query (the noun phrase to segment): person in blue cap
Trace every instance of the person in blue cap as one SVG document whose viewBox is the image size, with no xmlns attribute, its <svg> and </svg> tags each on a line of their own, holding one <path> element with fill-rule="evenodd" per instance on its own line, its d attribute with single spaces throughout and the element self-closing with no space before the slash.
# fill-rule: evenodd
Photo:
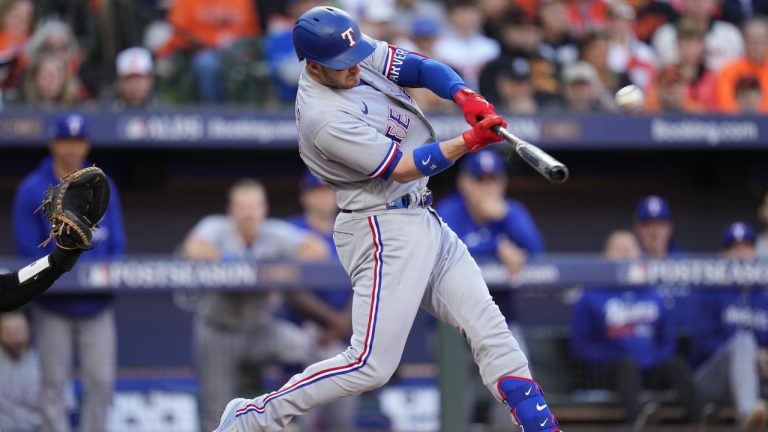
<svg viewBox="0 0 768 432">
<path fill-rule="evenodd" d="M 672 238 L 674 230 L 672 219 L 671 209 L 667 201 L 663 198 L 657 195 L 651 195 L 642 199 L 638 204 L 635 211 L 635 217 L 634 232 L 640 242 L 644 257 L 655 258 L 665 258 L 671 253 L 677 252 L 678 250 Z"/>
<path fill-rule="evenodd" d="M 84 402 L 80 412 L 80 429 L 84 431 L 102 431 L 106 429 L 107 410 L 112 398 L 116 364 L 116 341 L 112 293 L 100 293 L 69 295 L 49 293 L 37 300 L 33 315 L 41 363 L 42 390 L 41 401 L 42 432 L 66 432 L 70 430 L 64 389 L 70 383 L 74 357 L 78 356 L 85 392 Z M 18 256 L 29 259 L 39 258 L 54 251 L 54 243 L 42 248 L 37 246 L 49 236 L 50 226 L 40 211 L 33 215 L 49 185 L 57 183 L 59 178 L 88 165 L 87 159 L 90 149 L 88 124 L 83 116 L 69 113 L 57 119 L 49 147 L 50 153 L 35 170 L 25 177 L 17 189 L 13 206 L 14 231 Z M 82 259 L 114 259 L 122 256 L 127 246 L 119 195 L 114 183 L 110 180 L 111 198 L 105 216 L 93 234 L 94 248 L 83 253 Z"/>
<path fill-rule="evenodd" d="M 529 257 L 544 251 L 544 242 L 542 236 L 531 215 L 521 202 L 506 197 L 508 179 L 506 166 L 502 158 L 493 149 L 484 149 L 466 156 L 460 165 L 460 169 L 457 179 L 457 192 L 438 203 L 436 209 L 445 222 L 466 245 L 471 255 L 477 260 L 499 260 L 508 270 L 511 276 L 515 276 L 520 273 Z M 508 325 L 523 351 L 527 353 L 527 348 L 522 330 L 517 323 L 514 292 L 507 290 L 496 290 L 491 292 L 493 298 L 507 320 Z M 491 422 L 496 426 L 508 425 L 510 417 L 502 410 L 495 410 L 490 413 Z"/>
<path fill-rule="evenodd" d="M 764 429 L 768 420 L 768 408 L 760 393 L 761 379 L 768 377 L 768 295 L 764 287 L 734 286 L 725 288 L 703 288 L 694 291 L 693 326 L 691 353 L 691 361 L 696 369 L 695 376 L 697 389 L 704 402 L 711 405 L 732 404 L 736 412 L 735 421 L 744 429 Z M 755 233 L 750 226 L 742 222 L 734 222 L 724 230 L 721 241 L 721 255 L 725 258 L 735 260 L 752 260 L 756 258 Z"/>
<path fill-rule="evenodd" d="M 671 208 L 667 200 L 658 195 L 649 195 L 640 200 L 635 208 L 633 231 L 640 243 L 643 258 L 660 259 L 680 257 L 683 253 L 679 248 L 673 238 L 674 230 Z M 664 299 L 666 307 L 672 315 L 672 320 L 679 332 L 687 332 L 690 326 L 691 288 L 687 285 L 674 284 L 657 286 L 657 289 Z"/>
<path fill-rule="evenodd" d="M 297 324 L 306 324 L 305 321 L 312 321 L 320 326 L 316 348 L 309 362 L 316 362 L 332 356 L 344 350 L 352 333 L 351 311 L 352 301 L 352 291 L 347 289 L 335 290 L 297 291 L 287 295 L 286 317 Z M 333 239 L 333 227 L 338 210 L 334 190 L 325 182 L 306 170 L 300 181 L 300 202 L 303 212 L 287 220 L 297 227 L 316 234 L 325 240 L 333 256 L 333 260 L 338 260 Z M 309 427 L 322 427 L 315 430 L 354 430 L 359 397 L 354 396 L 338 400 L 302 417 L 300 423 Z"/>
</svg>

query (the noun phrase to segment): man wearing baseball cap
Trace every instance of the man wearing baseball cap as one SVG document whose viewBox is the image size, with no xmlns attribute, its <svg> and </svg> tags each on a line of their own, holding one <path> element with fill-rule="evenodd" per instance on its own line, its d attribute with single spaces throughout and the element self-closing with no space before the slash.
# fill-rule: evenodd
<svg viewBox="0 0 768 432">
<path fill-rule="evenodd" d="M 116 61 L 117 80 L 114 87 L 106 90 L 102 96 L 103 106 L 116 110 L 157 108 L 160 104 L 153 91 L 155 82 L 154 73 L 154 64 L 151 52 L 144 47 L 132 47 L 119 52 Z"/>
<path fill-rule="evenodd" d="M 677 249 L 672 239 L 674 228 L 671 218 L 671 210 L 667 201 L 663 198 L 657 195 L 651 195 L 642 199 L 638 204 L 635 211 L 634 220 L 634 232 L 640 242 L 644 256 L 654 258 L 664 258 L 671 252 L 676 252 Z"/>
<path fill-rule="evenodd" d="M 728 404 L 735 408 L 737 424 L 744 430 L 763 430 L 768 420 L 768 408 L 760 395 L 761 379 L 768 378 L 768 295 L 764 287 L 738 286 L 702 289 L 694 291 L 695 306 L 692 317 L 691 358 L 696 368 L 696 385 L 703 402 L 713 406 Z M 755 247 L 756 234 L 750 226 L 742 222 L 734 222 L 725 229 L 721 237 L 721 255 L 725 258 L 738 261 L 755 259 L 757 255 Z"/>
<path fill-rule="evenodd" d="M 441 201 L 436 208 L 437 212 L 466 245 L 471 255 L 478 261 L 487 260 L 500 261 L 508 270 L 512 276 L 518 275 L 529 257 L 543 251 L 544 247 L 543 239 L 532 217 L 523 204 L 506 196 L 508 178 L 507 169 L 502 158 L 493 149 L 484 149 L 468 155 L 462 161 L 457 179 L 457 193 Z M 517 324 L 515 298 L 511 290 L 491 291 L 493 298 L 507 320 L 507 324 L 523 350 L 528 353 L 521 327 Z M 491 421 L 494 427 L 509 428 L 509 415 L 502 405 L 497 412 L 491 412 Z"/>
<path fill-rule="evenodd" d="M 67 421 L 67 406 L 64 397 L 66 386 L 70 383 L 74 355 L 78 356 L 86 397 L 80 412 L 80 429 L 86 431 L 105 430 L 107 410 L 112 396 L 116 357 L 116 342 L 112 295 L 103 293 L 68 295 L 47 293 L 38 300 L 33 314 L 41 365 L 42 392 L 41 397 L 42 432 L 68 432 L 70 427 Z M 23 179 L 16 192 L 13 210 L 14 230 L 18 255 L 27 259 L 36 259 L 52 252 L 54 248 L 53 242 L 45 247 L 37 247 L 49 236 L 50 225 L 41 212 L 34 213 L 49 185 L 58 183 L 58 179 L 89 164 L 86 159 L 90 150 L 88 122 L 79 113 L 60 116 L 55 123 L 49 149 L 51 154 L 42 161 L 38 167 Z M 83 253 L 82 259 L 109 259 L 119 257 L 125 253 L 125 235 L 118 191 L 110 179 L 111 197 L 105 216 L 93 234 L 94 248 Z"/>
</svg>

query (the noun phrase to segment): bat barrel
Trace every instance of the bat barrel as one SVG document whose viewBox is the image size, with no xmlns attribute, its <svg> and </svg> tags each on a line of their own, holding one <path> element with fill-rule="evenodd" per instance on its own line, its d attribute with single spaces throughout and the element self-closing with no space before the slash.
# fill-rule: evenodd
<svg viewBox="0 0 768 432">
<path fill-rule="evenodd" d="M 570 175 L 567 167 L 539 148 L 518 138 L 510 132 L 501 126 L 497 126 L 493 130 L 505 140 L 512 144 L 515 150 L 519 156 L 542 175 L 552 182 L 559 183 L 566 181 Z"/>
</svg>

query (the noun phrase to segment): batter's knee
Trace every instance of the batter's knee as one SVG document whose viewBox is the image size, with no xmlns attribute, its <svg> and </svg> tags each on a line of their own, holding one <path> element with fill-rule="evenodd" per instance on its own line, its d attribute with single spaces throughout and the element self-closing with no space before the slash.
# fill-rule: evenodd
<svg viewBox="0 0 768 432">
<path fill-rule="evenodd" d="M 358 371 L 361 372 L 360 377 L 360 387 L 359 389 L 360 393 L 377 389 L 387 384 L 396 371 L 397 365 L 392 366 L 388 365 L 380 365 L 370 364 Z"/>
</svg>

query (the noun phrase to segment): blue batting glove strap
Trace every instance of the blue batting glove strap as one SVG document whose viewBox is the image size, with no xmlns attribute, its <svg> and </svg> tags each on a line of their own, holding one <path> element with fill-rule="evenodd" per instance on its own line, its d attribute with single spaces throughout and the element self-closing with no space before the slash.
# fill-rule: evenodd
<svg viewBox="0 0 768 432">
<path fill-rule="evenodd" d="M 507 376 L 500 379 L 498 383 L 498 389 L 505 402 L 510 408 L 513 416 L 519 425 L 523 427 L 526 432 L 552 432 L 559 431 L 559 426 L 555 418 L 552 414 L 543 396 L 540 386 L 535 381 L 524 378 Z"/>
<path fill-rule="evenodd" d="M 431 176 L 443 171 L 452 166 L 454 162 L 446 158 L 441 149 L 438 141 L 419 147 L 413 150 L 413 155 L 414 163 L 419 171 L 426 176 Z"/>
</svg>

